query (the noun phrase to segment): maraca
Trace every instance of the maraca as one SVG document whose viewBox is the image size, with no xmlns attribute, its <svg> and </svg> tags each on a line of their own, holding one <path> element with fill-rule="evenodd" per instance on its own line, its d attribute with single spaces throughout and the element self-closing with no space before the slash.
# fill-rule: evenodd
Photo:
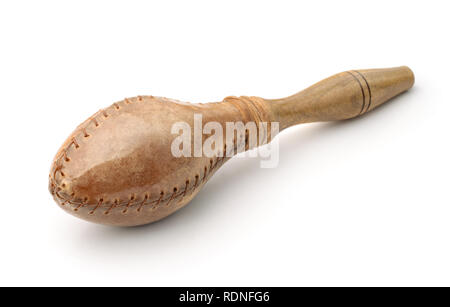
<svg viewBox="0 0 450 307">
<path fill-rule="evenodd" d="M 184 206 L 192 200 L 213 174 L 240 149 L 247 150 L 271 140 L 275 135 L 273 127 L 278 126 L 280 131 L 295 124 L 324 121 L 344 120 L 364 114 L 414 85 L 414 75 L 407 66 L 394 68 L 359 70 L 343 72 L 323 80 L 296 94 L 286 98 L 270 100 L 252 96 L 228 97 L 221 102 L 200 104 L 182 102 L 162 97 L 140 96 L 119 101 L 96 113 L 78 126 L 61 147 L 54 158 L 49 177 L 49 189 L 58 205 L 67 212 L 88 221 L 109 225 L 132 226 L 150 223 L 166 217 Z M 208 134 L 196 139 L 192 130 L 185 133 L 188 145 L 179 143 L 180 134 L 174 133 L 174 129 L 195 126 L 195 116 L 201 117 L 203 124 L 214 123 L 225 131 L 228 123 L 241 123 L 246 127 L 253 123 L 256 128 L 257 142 L 251 142 L 250 128 L 239 132 L 227 141 L 224 136 L 222 142 L 215 142 L 212 154 L 195 154 L 196 148 L 201 148 L 207 140 Z M 174 155 L 174 149 L 180 149 L 182 144 L 183 149 Z"/>
</svg>

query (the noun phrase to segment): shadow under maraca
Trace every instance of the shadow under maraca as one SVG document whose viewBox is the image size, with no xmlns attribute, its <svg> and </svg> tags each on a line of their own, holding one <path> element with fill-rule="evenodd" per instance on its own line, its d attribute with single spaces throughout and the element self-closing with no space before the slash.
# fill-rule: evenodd
<svg viewBox="0 0 450 307">
<path fill-rule="evenodd" d="M 166 218 L 151 224 L 134 227 L 124 228 L 87 224 L 80 236 L 80 243 L 85 249 L 91 247 L 101 253 L 109 253 L 125 247 L 129 250 L 148 252 L 167 249 L 171 250 L 170 245 L 176 245 L 185 244 L 186 241 L 201 240 L 203 234 L 222 217 L 216 213 L 226 210 L 237 210 L 246 205 L 239 201 L 239 193 L 257 193 L 261 192 L 247 188 L 255 178 L 263 178 L 269 172 L 259 167 L 260 158 L 233 158 L 223 166 L 216 173 L 193 200 L 183 208 Z M 405 103 L 410 92 L 406 92 L 394 98 L 390 103 L 384 104 L 362 116 L 344 121 L 308 124 L 292 127 L 278 135 L 280 147 L 280 162 L 277 168 L 271 169 L 267 180 L 273 180 L 273 177 L 287 172 L 292 164 L 299 163 L 308 163 L 308 161 L 302 161 L 302 149 L 335 142 L 342 138 L 350 137 L 355 129 L 365 129 L 369 123 L 378 124 L 379 116 L 383 116 L 383 121 L 393 120 L 403 111 L 400 102 Z M 235 195 L 238 201 L 229 201 L 231 196 Z M 297 176 L 307 176 L 307 174 L 294 175 Z M 245 189 L 237 187 L 238 185 L 246 187 Z M 390 113 L 391 118 L 385 116 Z M 278 193 L 274 189 L 272 193 Z M 221 221 L 225 223 L 230 221 Z"/>
</svg>

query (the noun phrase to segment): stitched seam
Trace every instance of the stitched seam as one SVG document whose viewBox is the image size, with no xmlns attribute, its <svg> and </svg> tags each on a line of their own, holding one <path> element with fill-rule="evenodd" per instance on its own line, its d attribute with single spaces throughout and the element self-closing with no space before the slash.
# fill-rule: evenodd
<svg viewBox="0 0 450 307">
<path fill-rule="evenodd" d="M 57 158 L 55 158 L 55 164 L 56 166 L 53 172 L 53 177 L 56 177 L 56 172 L 60 171 L 61 174 L 64 178 L 64 173 L 61 171 L 64 165 L 64 162 L 70 162 L 70 158 L 68 155 L 68 151 L 72 145 L 78 150 L 80 146 L 78 141 L 77 143 L 77 138 L 83 137 L 85 138 L 89 137 L 94 133 L 88 134 L 86 131 L 87 126 L 92 122 L 94 123 L 95 127 L 99 127 L 100 124 L 97 118 L 100 113 L 104 116 L 104 122 L 108 116 L 106 112 L 110 108 L 115 106 L 116 103 L 105 109 L 102 109 L 96 112 L 92 117 L 87 119 L 83 125 L 83 127 L 78 127 L 71 139 L 71 141 L 66 147 L 61 149 L 61 152 Z M 63 157 L 65 161 L 60 161 Z M 129 100 L 126 97 L 125 100 Z M 119 109 L 116 108 L 117 111 L 119 111 Z"/>
<path fill-rule="evenodd" d="M 167 201 L 170 201 L 165 205 L 168 206 L 170 202 L 180 196 L 182 197 L 177 201 L 180 202 L 190 191 L 192 195 L 192 193 L 201 187 L 203 183 L 205 183 L 206 178 L 212 174 L 212 171 L 216 169 L 218 165 L 224 161 L 225 157 L 217 157 L 217 161 L 213 165 L 208 172 L 208 167 L 204 167 L 205 172 L 202 179 L 199 181 L 199 176 L 195 175 L 196 183 L 192 187 L 186 190 L 186 188 L 178 193 L 177 192 L 179 191 L 174 189 L 177 187 L 173 187 L 174 191 L 170 196 L 171 197 L 164 198 L 164 193 L 162 192 L 159 198 L 149 202 L 150 203 L 145 204 L 145 197 L 144 195 L 144 200 L 138 208 L 137 212 L 141 212 L 143 210 L 139 210 L 144 206 L 154 204 L 157 206 L 163 204 Z M 80 203 L 76 203 L 59 195 L 56 191 L 55 193 L 51 193 L 54 195 L 65 204 L 76 205 L 78 206 L 72 210 L 77 211 L 86 206 L 97 206 L 89 212 L 92 216 L 99 207 L 100 209 L 103 199 L 96 204 L 88 204 L 83 201 Z M 112 205 L 108 209 L 104 214 L 108 214 L 114 209 L 121 209 L 125 207 L 124 213 L 126 213 L 128 208 L 132 205 L 130 200 L 126 205 L 121 204 L 121 199 L 115 199 Z M 49 179 L 54 182 L 53 178 Z"/>
</svg>

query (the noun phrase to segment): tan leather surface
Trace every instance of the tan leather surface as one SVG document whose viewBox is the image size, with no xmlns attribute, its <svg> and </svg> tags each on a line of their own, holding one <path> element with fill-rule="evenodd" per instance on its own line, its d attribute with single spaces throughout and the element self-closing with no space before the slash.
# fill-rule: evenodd
<svg viewBox="0 0 450 307">
<path fill-rule="evenodd" d="M 49 188 L 57 203 L 69 213 L 92 222 L 113 225 L 127 226 L 144 224 L 158 220 L 172 213 L 183 206 L 193 198 L 215 171 L 229 159 L 228 157 L 173 157 L 171 153 L 171 142 L 177 136 L 170 131 L 173 123 L 183 121 L 193 126 L 194 113 L 203 115 L 203 122 L 217 121 L 224 126 L 227 121 L 232 122 L 239 120 L 246 122 L 253 119 L 245 106 L 238 108 L 235 103 L 223 103 L 189 104 L 160 97 L 144 96 L 124 100 L 98 112 L 79 126 L 61 147 L 54 160 L 49 177 Z"/>
<path fill-rule="evenodd" d="M 414 82 L 414 76 L 408 67 L 386 69 L 353 71 L 341 73 L 324 80 L 299 93 L 283 99 L 267 100 L 256 97 L 228 97 L 219 103 L 191 104 L 160 97 L 146 96 L 126 99 L 98 112 L 77 127 L 58 151 L 51 167 L 49 178 L 49 189 L 58 205 L 67 212 L 88 221 L 110 225 L 131 226 L 154 222 L 169 215 L 184 206 L 198 193 L 205 183 L 229 158 L 218 155 L 211 157 L 174 157 L 171 152 L 171 143 L 178 135 L 170 133 L 173 123 L 183 121 L 193 126 L 194 114 L 203 114 L 203 124 L 212 121 L 220 122 L 225 132 L 225 122 L 279 122 L 281 130 L 295 124 L 307 122 L 345 119 L 361 115 L 411 87 Z M 233 150 L 244 142 L 247 150 L 249 146 L 245 135 L 239 135 L 234 139 Z M 225 146 L 217 152 L 231 150 Z M 266 134 L 267 140 L 275 136 Z"/>
</svg>

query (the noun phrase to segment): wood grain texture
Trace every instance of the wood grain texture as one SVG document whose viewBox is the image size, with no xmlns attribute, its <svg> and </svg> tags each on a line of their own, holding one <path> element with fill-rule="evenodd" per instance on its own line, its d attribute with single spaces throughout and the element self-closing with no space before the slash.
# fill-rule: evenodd
<svg viewBox="0 0 450 307">
<path fill-rule="evenodd" d="M 379 69 L 353 70 L 337 74 L 319 82 L 304 90 L 296 94 L 283 99 L 267 100 L 268 104 L 271 108 L 274 118 L 280 122 L 280 127 L 285 128 L 296 124 L 312 122 L 341 120 L 352 118 L 365 113 L 373 109 L 397 95 L 407 90 L 413 86 L 414 82 L 414 74 L 407 66 L 393 68 Z"/>
<path fill-rule="evenodd" d="M 70 214 L 89 221 L 109 225 L 132 226 L 150 223 L 166 217 L 184 206 L 198 193 L 207 181 L 229 158 L 226 154 L 243 145 L 247 149 L 251 148 L 245 135 L 237 135 L 231 146 L 219 148 L 214 157 L 174 157 L 171 153 L 171 144 L 176 136 L 170 132 L 174 123 L 182 121 L 193 126 L 194 114 L 202 114 L 204 123 L 216 121 L 225 129 L 226 122 L 279 122 L 281 130 L 296 124 L 320 121 L 343 120 L 364 114 L 414 85 L 414 74 L 406 67 L 384 69 L 356 70 L 340 73 L 317 83 L 301 92 L 283 99 L 270 100 L 246 96 L 225 98 L 222 102 L 200 104 L 182 102 L 162 97 L 140 96 L 117 102 L 105 109 L 99 111 L 78 126 L 62 145 L 54 158 L 49 176 L 49 189 L 57 204 Z M 275 135 L 266 135 L 270 141 Z"/>
</svg>

